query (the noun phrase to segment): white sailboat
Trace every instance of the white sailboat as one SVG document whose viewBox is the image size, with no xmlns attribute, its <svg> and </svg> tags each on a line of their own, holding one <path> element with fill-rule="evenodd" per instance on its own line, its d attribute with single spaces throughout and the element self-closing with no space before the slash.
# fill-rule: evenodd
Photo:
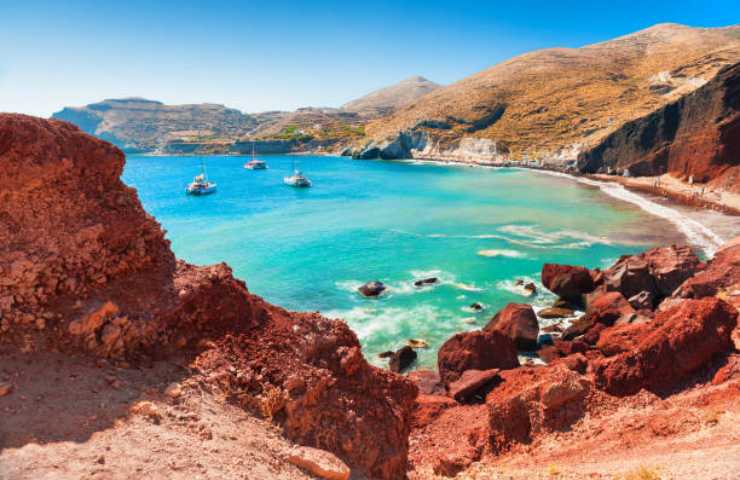
<svg viewBox="0 0 740 480">
<path fill-rule="evenodd" d="M 186 193 L 192 195 L 207 195 L 215 192 L 217 187 L 216 183 L 211 182 L 208 180 L 204 162 L 201 158 L 201 173 L 195 176 L 192 182 L 186 187 Z"/>
<path fill-rule="evenodd" d="M 244 168 L 252 170 L 262 170 L 267 169 L 267 165 L 265 161 L 260 160 L 255 157 L 255 144 L 256 143 L 252 142 L 252 146 L 251 159 L 250 161 L 244 164 Z"/>
<path fill-rule="evenodd" d="M 296 168 L 296 163 L 294 158 L 293 161 L 293 175 L 284 177 L 284 183 L 290 186 L 300 188 L 304 188 L 311 187 L 312 185 L 311 181 L 303 175 L 301 171 Z"/>
</svg>

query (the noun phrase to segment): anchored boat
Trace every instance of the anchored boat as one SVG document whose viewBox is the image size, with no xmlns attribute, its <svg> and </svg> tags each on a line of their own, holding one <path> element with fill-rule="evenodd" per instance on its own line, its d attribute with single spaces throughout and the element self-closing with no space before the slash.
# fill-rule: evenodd
<svg viewBox="0 0 740 480">
<path fill-rule="evenodd" d="M 255 157 L 255 145 L 252 141 L 252 147 L 251 160 L 244 164 L 244 168 L 252 170 L 262 170 L 267 169 L 267 165 L 265 161 L 260 160 Z"/>
<path fill-rule="evenodd" d="M 204 162 L 201 158 L 201 173 L 195 176 L 192 182 L 186 187 L 186 193 L 192 195 L 205 195 L 213 193 L 216 191 L 217 185 L 214 183 L 208 180 Z"/>
<path fill-rule="evenodd" d="M 293 175 L 284 177 L 284 183 L 292 187 L 305 188 L 313 186 L 311 182 L 307 177 L 303 175 L 301 171 L 296 168 L 296 163 L 293 159 Z"/>
</svg>

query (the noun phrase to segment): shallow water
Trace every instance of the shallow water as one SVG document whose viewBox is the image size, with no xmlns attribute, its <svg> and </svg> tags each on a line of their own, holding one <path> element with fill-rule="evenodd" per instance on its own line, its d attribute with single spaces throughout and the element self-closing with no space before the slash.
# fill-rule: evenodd
<svg viewBox="0 0 740 480">
<path fill-rule="evenodd" d="M 328 316 L 345 319 L 357 333 L 369 360 L 381 366 L 376 353 L 400 347 L 409 337 L 427 340 L 432 348 L 420 351 L 420 365 L 434 365 L 437 347 L 454 332 L 482 327 L 496 310 L 509 302 L 529 302 L 542 307 L 553 300 L 539 284 L 539 272 L 544 262 L 572 263 L 592 267 L 607 266 L 621 255 L 684 238 L 671 222 L 652 216 L 634 204 L 617 201 L 596 188 L 567 179 L 514 169 L 487 169 L 458 166 L 416 165 L 400 162 L 355 161 L 345 158 L 305 156 L 264 156 L 270 167 L 267 171 L 243 170 L 244 157 L 204 156 L 210 178 L 218 184 L 218 193 L 205 197 L 185 196 L 184 187 L 199 170 L 200 157 L 164 157 L 128 156 L 123 180 L 137 189 L 146 209 L 164 225 L 176 255 L 198 265 L 227 261 L 252 292 L 291 310 L 321 311 Z M 288 174 L 295 159 L 314 183 L 314 188 L 299 190 L 282 185 L 282 177 Z M 386 283 L 390 290 L 379 299 L 364 299 L 355 292 L 358 285 L 375 278 Z M 537 281 L 540 293 L 529 299 L 514 284 L 518 278 Z M 413 280 L 429 276 L 439 277 L 440 284 L 420 289 L 413 287 Z M 488 308 L 477 315 L 467 307 L 478 300 Z"/>
</svg>

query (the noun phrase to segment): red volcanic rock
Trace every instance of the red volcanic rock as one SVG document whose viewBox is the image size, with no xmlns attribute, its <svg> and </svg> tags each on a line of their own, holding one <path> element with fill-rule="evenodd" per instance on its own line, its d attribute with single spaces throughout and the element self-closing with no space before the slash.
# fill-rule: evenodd
<svg viewBox="0 0 740 480">
<path fill-rule="evenodd" d="M 642 308 L 652 308 L 655 299 L 670 296 L 682 283 L 696 272 L 702 264 L 689 246 L 677 246 L 673 245 L 668 247 L 654 248 L 638 255 L 624 256 L 611 267 L 604 272 L 605 283 L 607 290 L 620 292 L 627 298 L 638 300 Z M 646 298 L 638 299 L 637 296 L 652 298 L 648 306 Z"/>
<path fill-rule="evenodd" d="M 721 294 L 726 300 L 737 308 L 740 308 L 740 236 L 728 243 L 715 253 L 714 257 L 708 264 L 706 268 L 684 282 L 676 292 L 678 297 L 687 298 L 701 298 Z"/>
<path fill-rule="evenodd" d="M 634 347 L 615 356 L 594 362 L 594 370 L 596 382 L 599 387 L 614 395 L 631 395 L 643 388 L 653 391 L 669 389 L 711 360 L 712 356 L 732 349 L 730 333 L 736 325 L 737 311 L 725 302 L 715 298 L 706 298 L 699 300 L 686 300 L 678 306 L 657 314 L 649 333 L 640 339 Z M 635 329 L 639 331 L 641 327 L 636 325 Z"/>
<path fill-rule="evenodd" d="M 610 325 L 619 322 L 625 323 L 636 313 L 635 309 L 630 304 L 622 294 L 618 292 L 608 292 L 594 298 L 587 306 L 586 314 L 597 321 L 606 325 Z"/>
<path fill-rule="evenodd" d="M 590 383 L 585 378 L 561 364 L 545 367 L 523 367 L 513 370 L 501 372 L 502 382 L 487 395 L 486 402 L 489 409 L 490 439 L 492 450 L 496 453 L 501 453 L 515 443 L 528 443 L 539 433 L 566 429 L 584 415 L 585 407 L 585 400 L 590 388 Z"/>
<path fill-rule="evenodd" d="M 578 266 L 574 266 L 554 264 L 545 264 L 542 269 L 541 276 L 541 281 L 546 288 L 562 298 L 568 300 L 580 303 L 582 295 L 593 290 L 595 287 L 591 273 L 588 269 Z"/>
<path fill-rule="evenodd" d="M 3 173 L 0 207 L 0 345 L 13 348 L 58 350 L 135 361 L 144 356 L 165 356 L 176 350 L 187 350 L 194 356 L 193 363 L 209 382 L 209 388 L 219 389 L 240 405 L 279 422 L 288 437 L 300 443 L 331 451 L 358 471 L 382 480 L 405 477 L 409 434 L 417 390 L 413 384 L 396 375 L 370 366 L 362 356 L 358 339 L 345 323 L 326 319 L 317 314 L 290 313 L 250 294 L 225 264 L 199 268 L 176 260 L 157 222 L 144 211 L 134 191 L 119 180 L 125 157 L 116 147 L 85 134 L 68 123 L 0 113 L 0 169 Z"/>
<path fill-rule="evenodd" d="M 643 291 L 629 298 L 628 301 L 633 308 L 637 310 L 646 309 L 652 309 L 654 306 L 655 298 L 653 293 L 648 291 Z"/>
<path fill-rule="evenodd" d="M 546 363 L 550 363 L 559 358 L 571 355 L 575 353 L 581 353 L 585 352 L 589 349 L 589 345 L 585 342 L 578 340 L 570 341 L 559 339 L 554 339 L 553 345 L 544 347 L 539 350 L 538 354 Z"/>
<path fill-rule="evenodd" d="M 447 396 L 441 395 L 434 395 L 420 394 L 416 400 L 416 407 L 413 414 L 412 421 L 414 428 L 421 428 L 433 422 L 445 410 L 457 406 L 457 402 Z"/>
<path fill-rule="evenodd" d="M 630 298 L 644 291 L 646 291 L 653 295 L 657 295 L 658 291 L 653 277 L 650 272 L 650 268 L 648 262 L 644 259 L 636 255 L 624 256 L 611 267 L 604 271 L 604 283 L 608 291 L 615 291 L 620 293 L 626 298 Z"/>
<path fill-rule="evenodd" d="M 536 314 L 530 305 L 524 304 L 509 303 L 490 320 L 483 330 L 488 331 L 499 331 L 512 339 L 519 350 L 536 350 L 539 331 L 539 326 Z"/>
<path fill-rule="evenodd" d="M 457 401 L 461 403 L 468 402 L 476 396 L 482 393 L 485 395 L 485 390 L 493 385 L 495 381 L 499 380 L 499 369 L 492 369 L 488 370 L 466 370 L 459 379 L 449 384 L 449 395 Z"/>
<path fill-rule="evenodd" d="M 470 369 L 485 370 L 496 368 L 503 369 L 510 369 L 519 366 L 516 348 L 512 340 L 498 331 L 473 331 L 455 334 L 443 344 L 438 353 L 438 370 L 443 384 L 448 385 L 458 379 L 465 371 Z"/>
<path fill-rule="evenodd" d="M 694 275 L 701 264 L 700 260 L 689 246 L 678 246 L 672 245 L 668 247 L 650 249 L 641 255 L 647 262 L 649 266 L 651 275 L 653 276 L 659 295 L 664 296 L 669 296 L 687 279 Z"/>
<path fill-rule="evenodd" d="M 439 374 L 436 370 L 417 369 L 408 373 L 406 378 L 412 382 L 417 386 L 420 395 L 445 395 L 445 389 L 441 382 Z"/>
<path fill-rule="evenodd" d="M 601 332 L 595 346 L 604 356 L 612 356 L 633 350 L 640 342 L 651 330 L 651 325 L 644 323 L 637 323 L 633 324 L 625 324 L 608 328 Z"/>
<path fill-rule="evenodd" d="M 620 292 L 609 292 L 597 291 L 589 296 L 587 309 L 585 314 L 581 317 L 573 322 L 563 333 L 562 338 L 565 340 L 571 340 L 579 336 L 591 334 L 585 341 L 590 344 L 595 343 L 598 338 L 598 332 L 606 326 L 612 325 L 616 322 L 627 323 L 632 319 L 636 312 Z"/>
<path fill-rule="evenodd" d="M 740 354 L 732 354 L 728 356 L 724 365 L 716 371 L 711 381 L 712 385 L 718 385 L 729 381 L 740 376 Z"/>
</svg>

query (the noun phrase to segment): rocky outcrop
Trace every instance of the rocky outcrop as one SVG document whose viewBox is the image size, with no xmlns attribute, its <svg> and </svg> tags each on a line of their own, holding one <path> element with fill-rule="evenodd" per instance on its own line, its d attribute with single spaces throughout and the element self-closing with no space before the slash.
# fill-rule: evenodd
<svg viewBox="0 0 740 480">
<path fill-rule="evenodd" d="M 579 169 L 584 172 L 617 173 L 627 172 L 632 176 L 671 174 L 684 180 L 688 179 L 735 191 L 740 191 L 740 103 L 740 62 L 724 68 L 710 81 L 695 91 L 669 104 L 646 116 L 627 123 L 590 150 L 581 153 L 578 159 Z"/>
<path fill-rule="evenodd" d="M 134 363 L 145 357 L 165 357 L 175 351 L 193 356 L 192 364 L 206 376 L 210 389 L 219 389 L 235 403 L 277 422 L 290 439 L 330 451 L 359 471 L 378 478 L 393 479 L 405 477 L 409 430 L 417 387 L 398 376 L 372 367 L 364 360 L 357 338 L 344 322 L 327 320 L 319 315 L 290 313 L 249 293 L 242 281 L 235 279 L 225 264 L 199 268 L 176 260 L 158 223 L 145 213 L 134 192 L 119 180 L 125 158 L 120 150 L 88 135 L 68 123 L 2 113 L 0 117 L 0 169 L 5 175 L 0 201 L 0 307 L 0 346 L 27 351 L 50 350 L 86 354 Z"/>
<path fill-rule="evenodd" d="M 700 260 L 688 246 L 673 246 L 654 248 L 638 255 L 624 256 L 610 268 L 604 271 L 604 282 L 608 291 L 618 291 L 628 299 L 645 292 L 653 297 L 653 302 L 658 302 L 663 298 L 670 295 L 687 279 L 692 276 L 702 266 Z"/>
<path fill-rule="evenodd" d="M 441 346 L 438 355 L 438 368 L 441 381 L 446 386 L 459 379 L 466 370 L 510 369 L 519 366 L 516 348 L 514 342 L 507 336 L 497 331 L 473 331 L 455 334 Z"/>
<path fill-rule="evenodd" d="M 510 303 L 503 309 L 496 314 L 483 329 L 485 331 L 497 331 L 502 333 L 514 341 L 517 349 L 528 351 L 536 350 L 538 345 L 537 341 L 539 333 L 539 326 L 536 314 L 530 304 L 520 304 Z"/>
<path fill-rule="evenodd" d="M 491 450 L 500 454 L 515 443 L 529 443 L 534 436 L 549 431 L 557 431 L 566 429 L 585 414 L 586 397 L 592 386 L 589 380 L 561 365 L 546 368 L 536 367 L 525 367 L 500 373 L 504 381 L 487 395 L 486 402 L 489 413 Z"/>
<path fill-rule="evenodd" d="M 598 386 L 615 395 L 632 395 L 643 388 L 658 392 L 674 387 L 691 374 L 706 364 L 716 354 L 727 352 L 732 348 L 730 335 L 737 323 L 737 311 L 726 303 L 716 298 L 706 298 L 699 300 L 685 300 L 675 307 L 658 313 L 651 327 L 635 345 L 626 345 L 624 352 L 610 358 L 597 361 L 594 366 L 595 379 Z"/>
<path fill-rule="evenodd" d="M 580 304 L 583 295 L 592 291 L 595 287 L 591 273 L 588 269 L 582 267 L 556 264 L 545 264 L 542 269 L 541 274 L 541 281 L 545 287 L 563 299 L 575 302 Z"/>
<path fill-rule="evenodd" d="M 740 238 L 727 244 L 717 251 L 715 255 L 706 268 L 684 282 L 676 292 L 677 296 L 683 298 L 700 298 L 719 295 L 740 310 Z"/>
</svg>

